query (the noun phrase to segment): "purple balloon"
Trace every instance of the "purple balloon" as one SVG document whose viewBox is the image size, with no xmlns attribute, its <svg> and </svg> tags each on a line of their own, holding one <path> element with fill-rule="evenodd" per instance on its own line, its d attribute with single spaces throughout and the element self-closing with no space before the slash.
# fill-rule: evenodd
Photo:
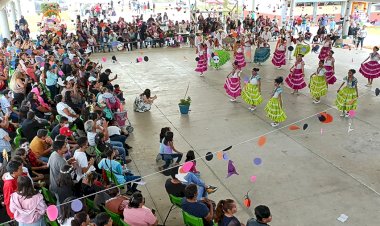
<svg viewBox="0 0 380 226">
<path fill-rule="evenodd" d="M 83 206 L 83 204 L 80 200 L 76 199 L 77 200 L 73 200 L 71 204 L 71 207 L 74 212 L 78 212 L 82 210 Z"/>
<path fill-rule="evenodd" d="M 255 165 L 260 165 L 262 163 L 262 159 L 260 158 L 255 158 L 253 162 L 254 162 Z"/>
<path fill-rule="evenodd" d="M 65 64 L 70 64 L 70 59 L 69 58 L 65 58 L 63 62 Z"/>
<path fill-rule="evenodd" d="M 26 51 L 26 52 L 28 55 L 32 55 L 32 51 L 33 50 L 29 49 L 27 50 Z"/>
</svg>

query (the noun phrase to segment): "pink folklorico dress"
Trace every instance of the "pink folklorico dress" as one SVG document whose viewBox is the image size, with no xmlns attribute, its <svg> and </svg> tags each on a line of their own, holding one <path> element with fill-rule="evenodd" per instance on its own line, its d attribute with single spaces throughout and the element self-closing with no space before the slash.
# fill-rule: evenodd
<svg viewBox="0 0 380 226">
<path fill-rule="evenodd" d="M 225 89 L 227 94 L 233 98 L 235 99 L 239 96 L 241 95 L 241 91 L 240 76 L 240 71 L 235 71 L 231 76 L 231 77 L 228 76 L 224 85 L 224 89 Z"/>
<path fill-rule="evenodd" d="M 235 56 L 235 62 L 237 62 L 237 66 L 239 70 L 240 70 L 246 66 L 245 58 L 244 55 L 243 51 L 243 47 L 242 46 L 238 48 Z"/>
<path fill-rule="evenodd" d="M 334 74 L 335 74 L 333 66 L 332 66 L 334 62 L 335 61 L 333 57 L 326 57 L 324 61 L 324 67 L 326 70 L 326 77 L 327 83 L 331 85 L 335 83 L 337 80 Z"/>
<path fill-rule="evenodd" d="M 328 57 L 328 55 L 331 50 L 331 43 L 333 42 L 329 41 L 325 41 L 323 46 L 318 57 L 321 60 L 325 60 L 326 57 Z"/>
<path fill-rule="evenodd" d="M 286 65 L 286 45 L 284 44 L 280 44 L 276 49 L 273 55 L 272 61 L 273 65 L 277 67 L 282 67 L 280 66 Z"/>
<path fill-rule="evenodd" d="M 306 83 L 304 79 L 304 77 L 302 73 L 302 66 L 304 65 L 304 61 L 300 61 L 302 62 L 296 62 L 293 68 L 293 71 L 286 77 L 285 81 L 289 87 L 295 90 L 300 90 L 306 87 Z"/>
<path fill-rule="evenodd" d="M 204 51 L 200 51 L 199 54 L 199 59 L 197 63 L 197 66 L 195 70 L 197 72 L 203 73 L 203 72 L 207 71 L 207 59 L 206 52 Z"/>
<path fill-rule="evenodd" d="M 361 65 L 359 71 L 364 77 L 368 79 L 372 79 L 380 77 L 380 66 L 379 62 L 380 58 L 380 54 L 377 52 L 370 54 L 370 60 L 367 62 Z"/>
</svg>

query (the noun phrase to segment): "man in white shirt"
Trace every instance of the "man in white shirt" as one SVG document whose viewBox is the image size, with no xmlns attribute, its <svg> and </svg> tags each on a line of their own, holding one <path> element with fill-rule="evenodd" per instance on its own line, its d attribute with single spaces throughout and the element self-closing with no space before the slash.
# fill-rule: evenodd
<svg viewBox="0 0 380 226">
<path fill-rule="evenodd" d="M 1 109 L 4 115 L 9 114 L 12 121 L 18 121 L 19 117 L 18 112 L 14 111 L 11 102 L 14 97 L 14 95 L 12 91 L 8 89 L 4 89 L 2 93 L 3 95 L 0 99 L 0 101 Z"/>
<path fill-rule="evenodd" d="M 269 43 L 269 42 L 272 37 L 271 32 L 269 30 L 269 26 L 266 26 L 265 29 L 264 33 L 263 31 L 260 37 L 264 39 L 263 40 L 267 43 Z"/>
<path fill-rule="evenodd" d="M 76 169 L 77 175 L 77 181 L 79 181 L 84 177 L 87 172 L 90 172 L 95 171 L 94 163 L 95 159 L 92 157 L 88 160 L 85 152 L 89 146 L 88 142 L 86 137 L 80 137 L 77 141 L 78 146 L 79 144 L 79 149 L 76 150 L 74 154 L 74 159 L 76 160 L 77 164 L 77 171 Z"/>
</svg>

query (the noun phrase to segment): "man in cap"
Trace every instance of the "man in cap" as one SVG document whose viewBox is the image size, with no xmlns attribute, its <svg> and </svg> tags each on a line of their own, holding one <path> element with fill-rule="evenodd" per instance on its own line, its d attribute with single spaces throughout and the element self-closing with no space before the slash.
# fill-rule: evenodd
<svg viewBox="0 0 380 226">
<path fill-rule="evenodd" d="M 113 81 L 117 79 L 117 73 L 113 79 L 110 79 L 109 76 L 112 72 L 110 69 L 106 69 L 103 73 L 100 74 L 99 78 L 99 82 L 103 83 L 103 86 L 108 88 L 109 90 L 113 91 L 113 87 L 111 83 Z"/>
</svg>

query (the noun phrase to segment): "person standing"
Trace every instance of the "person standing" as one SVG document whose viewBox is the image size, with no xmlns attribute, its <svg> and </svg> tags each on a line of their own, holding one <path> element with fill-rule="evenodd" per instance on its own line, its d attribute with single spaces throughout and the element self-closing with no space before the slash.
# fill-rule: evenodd
<svg viewBox="0 0 380 226">
<path fill-rule="evenodd" d="M 271 119 L 273 122 L 271 123 L 272 127 L 276 127 L 280 124 L 278 123 L 285 121 L 287 117 L 283 109 L 282 96 L 283 89 L 280 84 L 283 84 L 283 78 L 281 77 L 277 77 L 274 81 L 274 90 L 271 98 L 268 102 L 264 110 L 266 111 L 267 115 L 267 117 Z"/>
<path fill-rule="evenodd" d="M 320 60 L 322 61 L 319 61 L 319 65 L 315 73 L 313 73 L 310 77 L 310 81 L 309 86 L 311 95 L 313 99 L 313 103 L 317 104 L 320 103 L 320 99 L 321 97 L 326 95 L 327 93 L 326 68 L 325 70 L 324 66 L 324 61 Z"/>
<path fill-rule="evenodd" d="M 380 58 L 380 54 L 378 53 L 379 49 L 376 45 L 374 48 L 373 46 L 373 51 L 363 62 L 360 67 L 359 71 L 362 75 L 368 79 L 368 84 L 365 85 L 368 87 L 372 86 L 373 79 L 376 78 L 380 77 L 380 66 L 379 62 Z M 365 61 L 370 60 L 367 62 Z"/>
<path fill-rule="evenodd" d="M 343 82 L 337 91 L 337 97 L 335 103 L 337 108 L 342 112 L 340 116 L 343 117 L 347 117 L 349 116 L 348 112 L 351 110 L 356 110 L 357 108 L 357 100 L 359 97 L 357 85 L 357 79 L 353 75 L 357 72 L 353 69 L 348 70 L 348 76 L 347 76 L 343 78 Z"/>
<path fill-rule="evenodd" d="M 242 99 L 251 106 L 248 109 L 253 112 L 257 107 L 258 105 L 262 103 L 263 100 L 261 94 L 261 78 L 258 74 L 259 69 L 257 68 L 253 68 L 252 70 L 252 74 L 248 82 L 245 86 L 242 92 Z"/>
<path fill-rule="evenodd" d="M 238 65 L 238 62 L 235 61 L 233 64 L 233 69 L 227 76 L 226 81 L 224 85 L 224 88 L 226 92 L 231 98 L 231 102 L 235 102 L 237 97 L 241 95 L 241 91 L 240 78 L 241 70 Z"/>
<path fill-rule="evenodd" d="M 277 46 L 273 55 L 272 61 L 273 65 L 277 67 L 279 70 L 284 65 L 286 65 L 286 43 L 285 38 L 281 38 Z"/>
<path fill-rule="evenodd" d="M 15 219 L 18 223 L 19 226 L 45 226 L 44 216 L 47 206 L 44 200 L 43 195 L 34 189 L 32 182 L 28 176 L 20 176 L 17 180 L 17 191 L 11 195 L 10 204 L 10 209 L 13 214 Z"/>
<path fill-rule="evenodd" d="M 290 73 L 285 80 L 285 81 L 289 87 L 293 89 L 293 92 L 290 94 L 295 94 L 299 95 L 298 90 L 302 89 L 307 86 L 304 80 L 304 66 L 305 64 L 302 58 L 303 58 L 303 55 L 299 54 L 295 63 L 290 70 Z"/>
<path fill-rule="evenodd" d="M 334 75 L 335 73 L 335 58 L 333 57 L 334 51 L 330 50 L 329 54 L 328 55 L 325 59 L 324 62 L 324 66 L 326 70 L 326 77 L 327 83 L 331 85 L 335 83 L 337 79 L 336 78 Z"/>
<path fill-rule="evenodd" d="M 358 49 L 360 43 L 361 49 L 362 51 L 364 40 L 365 39 L 367 35 L 366 27 L 364 24 L 361 30 L 360 28 L 357 34 L 358 40 L 356 44 L 356 49 Z"/>
</svg>

